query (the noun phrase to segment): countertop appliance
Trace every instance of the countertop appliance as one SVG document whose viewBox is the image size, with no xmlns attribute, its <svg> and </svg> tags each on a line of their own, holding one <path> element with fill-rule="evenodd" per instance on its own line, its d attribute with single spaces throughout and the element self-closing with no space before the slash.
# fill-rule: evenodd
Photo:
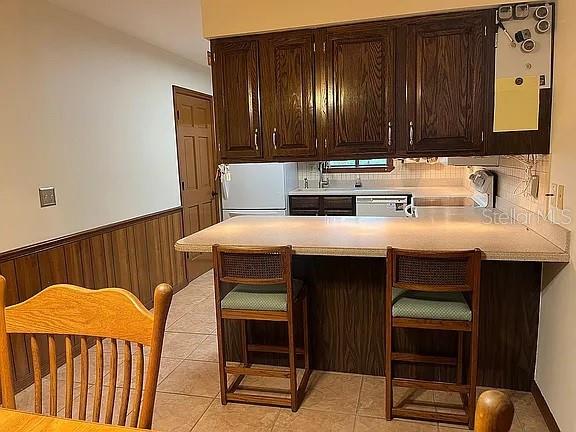
<svg viewBox="0 0 576 432">
<path fill-rule="evenodd" d="M 495 207 L 496 183 L 496 178 L 495 174 L 487 170 L 482 169 L 476 171 L 468 177 L 474 190 L 472 198 L 480 207 L 488 207 L 492 208 Z"/>
<path fill-rule="evenodd" d="M 411 199 L 411 195 L 384 195 L 380 196 L 360 196 L 356 197 L 356 216 L 362 216 L 395 217 L 406 217 L 405 210 Z"/>
<path fill-rule="evenodd" d="M 226 175 L 221 175 L 222 189 L 222 206 L 223 220 L 242 215 L 256 215 L 263 216 L 286 215 L 288 206 L 288 192 L 298 187 L 297 163 L 251 163 L 249 164 L 233 164 L 226 166 Z"/>
</svg>

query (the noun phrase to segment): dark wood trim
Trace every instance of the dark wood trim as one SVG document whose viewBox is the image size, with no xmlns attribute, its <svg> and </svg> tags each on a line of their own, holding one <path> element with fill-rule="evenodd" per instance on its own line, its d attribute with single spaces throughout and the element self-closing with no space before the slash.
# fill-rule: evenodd
<svg viewBox="0 0 576 432">
<path fill-rule="evenodd" d="M 172 87 L 173 96 L 176 94 L 184 94 L 189 96 L 201 98 L 210 101 L 212 101 L 213 97 L 212 95 L 197 91 L 174 85 Z"/>
<path fill-rule="evenodd" d="M 533 380 L 531 388 L 531 392 L 540 411 L 543 417 L 550 432 L 562 432 L 558 425 L 543 395 L 537 383 Z"/>
<path fill-rule="evenodd" d="M 391 157 L 387 158 L 387 165 L 369 166 L 358 166 L 360 160 L 356 159 L 356 167 L 329 167 L 325 168 L 325 173 L 350 173 L 354 174 L 371 173 L 387 173 L 393 171 L 395 168 L 394 163 L 394 159 Z"/>
<path fill-rule="evenodd" d="M 355 168 L 328 168 L 324 171 L 329 174 L 335 173 L 347 173 L 354 174 L 377 173 L 386 173 L 390 172 L 394 170 L 394 166 L 390 166 L 386 167 L 377 167 Z"/>
<path fill-rule="evenodd" d="M 138 223 L 143 222 L 157 218 L 158 216 L 181 212 L 181 206 L 180 206 L 120 221 L 71 234 L 51 239 L 41 242 L 2 252 L 0 252 L 0 262 L 6 261 L 32 254 L 42 252 L 60 246 L 62 246 L 86 239 L 95 235 L 109 233 L 113 231 L 122 229 Z"/>
</svg>

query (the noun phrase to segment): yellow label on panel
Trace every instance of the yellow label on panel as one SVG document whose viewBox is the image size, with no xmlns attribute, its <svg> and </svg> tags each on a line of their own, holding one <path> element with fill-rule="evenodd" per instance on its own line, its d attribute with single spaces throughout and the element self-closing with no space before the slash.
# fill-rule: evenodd
<svg viewBox="0 0 576 432">
<path fill-rule="evenodd" d="M 517 78 L 496 78 L 495 95 L 494 132 L 500 132 L 515 131 L 538 130 L 539 104 L 539 77 L 535 76 L 522 77 L 522 84 L 517 84 Z"/>
</svg>

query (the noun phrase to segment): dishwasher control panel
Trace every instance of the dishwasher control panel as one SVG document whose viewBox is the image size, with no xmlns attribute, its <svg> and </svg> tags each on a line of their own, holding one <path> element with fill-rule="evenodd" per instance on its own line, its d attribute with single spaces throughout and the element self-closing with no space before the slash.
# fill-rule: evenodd
<svg viewBox="0 0 576 432">
<path fill-rule="evenodd" d="M 407 194 L 400 195 L 365 196 L 356 196 L 356 212 L 357 216 L 368 216 L 391 217 L 406 217 L 405 209 L 411 202 L 411 195 Z"/>
</svg>

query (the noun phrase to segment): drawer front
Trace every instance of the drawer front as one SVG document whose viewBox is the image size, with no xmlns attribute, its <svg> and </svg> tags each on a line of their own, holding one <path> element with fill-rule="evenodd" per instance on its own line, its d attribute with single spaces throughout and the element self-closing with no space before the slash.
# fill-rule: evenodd
<svg viewBox="0 0 576 432">
<path fill-rule="evenodd" d="M 292 210 L 302 209 L 309 210 L 307 209 L 316 210 L 320 210 L 320 197 L 316 196 L 290 196 L 290 209 L 292 215 Z"/>
<path fill-rule="evenodd" d="M 348 196 L 350 197 L 335 196 L 331 197 L 323 197 L 324 210 L 353 210 L 355 206 L 355 201 L 354 197 Z"/>
<path fill-rule="evenodd" d="M 353 209 L 345 210 L 330 209 L 326 209 L 324 212 L 325 217 L 326 216 L 355 216 L 355 213 Z"/>
<path fill-rule="evenodd" d="M 293 216 L 318 216 L 320 211 L 316 210 L 306 210 L 298 209 L 294 209 L 290 211 L 290 215 Z"/>
</svg>

